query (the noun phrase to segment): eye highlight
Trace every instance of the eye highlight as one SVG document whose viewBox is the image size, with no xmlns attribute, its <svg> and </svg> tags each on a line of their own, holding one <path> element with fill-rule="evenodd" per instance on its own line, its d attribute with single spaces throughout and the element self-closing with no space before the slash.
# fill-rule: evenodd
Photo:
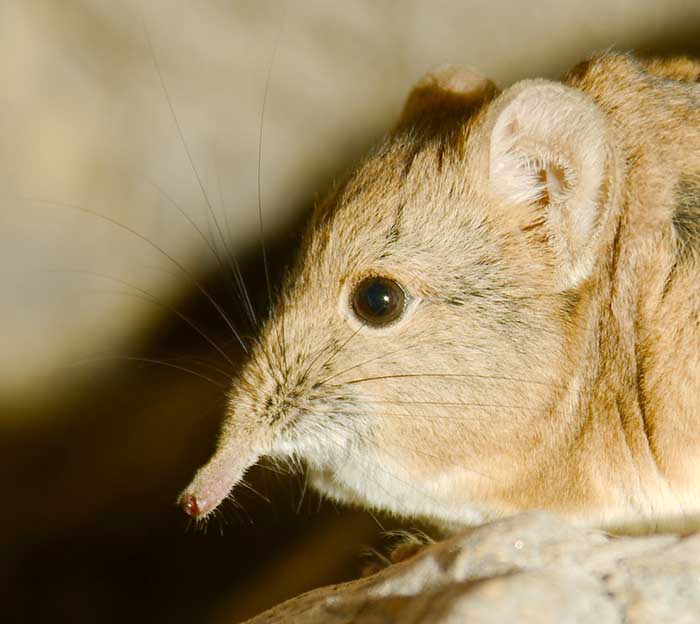
<svg viewBox="0 0 700 624">
<path fill-rule="evenodd" d="M 353 311 L 359 319 L 368 324 L 377 327 L 386 326 L 394 322 L 401 317 L 406 308 L 407 296 L 402 286 L 395 281 L 385 277 L 372 276 L 364 279 L 355 287 L 351 297 Z"/>
</svg>

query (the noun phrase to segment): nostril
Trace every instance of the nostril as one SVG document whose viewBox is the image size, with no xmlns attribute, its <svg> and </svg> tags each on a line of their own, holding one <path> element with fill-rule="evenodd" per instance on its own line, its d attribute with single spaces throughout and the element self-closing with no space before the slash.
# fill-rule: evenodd
<svg viewBox="0 0 700 624">
<path fill-rule="evenodd" d="M 198 517 L 201 513 L 199 505 L 195 496 L 190 493 L 182 498 L 180 506 L 184 513 L 192 517 Z"/>
</svg>

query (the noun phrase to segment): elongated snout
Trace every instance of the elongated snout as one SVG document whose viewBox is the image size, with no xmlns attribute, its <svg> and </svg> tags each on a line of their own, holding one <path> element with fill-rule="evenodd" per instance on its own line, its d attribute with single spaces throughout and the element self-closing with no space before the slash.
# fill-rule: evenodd
<svg viewBox="0 0 700 624">
<path fill-rule="evenodd" d="M 226 498 L 229 493 L 241 480 L 246 472 L 259 458 L 261 454 L 250 447 L 246 448 L 239 440 L 232 440 L 223 438 L 218 449 L 206 465 L 200 468 L 191 483 L 178 498 L 178 503 L 184 513 L 196 519 L 203 518 L 211 512 Z"/>
<path fill-rule="evenodd" d="M 284 358 L 277 362 L 276 358 L 282 358 L 282 352 L 275 348 L 277 332 L 272 331 L 272 347 L 263 347 L 265 338 L 250 355 L 250 360 L 234 380 L 230 391 L 227 416 L 220 434 L 216 451 L 208 462 L 198 470 L 189 486 L 182 492 L 177 501 L 184 513 L 196 519 L 203 518 L 216 509 L 232 490 L 243 478 L 247 470 L 263 456 L 270 456 L 276 445 L 295 401 L 289 397 L 292 392 L 300 393 L 300 381 L 293 385 L 283 372 Z"/>
</svg>

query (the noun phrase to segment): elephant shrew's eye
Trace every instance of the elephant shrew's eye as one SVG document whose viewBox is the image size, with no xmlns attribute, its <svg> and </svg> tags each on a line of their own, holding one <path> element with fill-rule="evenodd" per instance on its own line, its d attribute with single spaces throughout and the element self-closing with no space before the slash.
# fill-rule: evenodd
<svg viewBox="0 0 700 624">
<path fill-rule="evenodd" d="M 389 278 L 377 276 L 370 276 L 358 283 L 352 294 L 352 308 L 358 318 L 369 325 L 377 327 L 390 325 L 401 317 L 405 310 L 407 301 L 406 293 L 400 284 Z"/>
</svg>

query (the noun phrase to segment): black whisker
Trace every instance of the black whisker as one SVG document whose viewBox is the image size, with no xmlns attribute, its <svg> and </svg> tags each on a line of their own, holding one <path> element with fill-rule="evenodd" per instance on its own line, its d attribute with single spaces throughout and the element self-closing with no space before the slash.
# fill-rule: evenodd
<svg viewBox="0 0 700 624">
<path fill-rule="evenodd" d="M 432 414 L 417 414 L 405 412 L 372 412 L 370 416 L 381 418 L 390 418 L 410 420 L 415 419 L 415 420 L 441 422 L 493 422 L 500 417 L 490 413 L 484 416 L 458 415 Z M 369 414 L 360 412 L 341 412 L 344 417 L 365 417 Z M 491 406 L 482 409 L 500 409 L 505 407 L 505 409 L 521 409 L 514 406 Z M 506 419 L 506 416 L 501 417 Z"/>
<path fill-rule="evenodd" d="M 86 364 L 102 361 L 117 360 L 133 361 L 142 363 L 162 366 L 181 371 L 202 379 L 218 387 L 223 391 L 227 391 L 227 387 L 217 382 L 209 377 L 191 369 L 169 362 L 152 358 L 122 355 L 112 354 L 107 355 L 98 355 L 80 359 L 67 365 L 70 366 L 80 366 Z"/>
<path fill-rule="evenodd" d="M 322 370 L 333 361 L 333 360 L 361 330 L 365 325 L 361 325 L 343 342 L 333 350 L 329 356 L 319 368 Z M 320 350 L 306 367 L 302 376 L 307 376 L 318 359 L 324 350 Z M 320 382 L 321 385 L 323 382 Z"/>
<path fill-rule="evenodd" d="M 228 382 L 231 377 L 231 372 L 223 369 L 209 361 L 201 358 L 188 355 L 171 355 L 168 359 L 173 362 L 189 362 L 217 373 L 223 377 Z"/>
<path fill-rule="evenodd" d="M 199 281 L 195 279 L 191 272 L 187 270 L 185 266 L 177 260 L 170 254 L 147 237 L 136 230 L 108 216 L 71 203 L 45 200 L 37 198 L 22 198 L 28 201 L 53 205 L 67 207 L 104 220 L 130 233 L 146 243 L 167 259 L 181 271 L 187 278 L 209 301 L 225 322 L 237 340 L 244 352 L 248 353 L 248 349 L 238 332 L 233 325 L 230 319 L 221 307 Z"/>
<path fill-rule="evenodd" d="M 195 230 L 215 258 L 222 272 L 226 272 L 228 265 L 228 271 L 232 274 L 234 281 L 233 285 L 237 288 L 238 292 L 234 290 L 234 294 L 241 298 L 243 307 L 250 321 L 253 328 L 257 325 L 253 308 L 243 281 L 242 274 L 238 262 L 230 251 L 230 247 L 224 242 L 224 248 L 226 251 L 226 265 L 224 262 L 221 255 L 216 247 L 189 215 L 176 201 L 173 197 L 169 194 L 154 181 L 146 177 L 146 181 L 151 185 L 180 213 Z M 221 195 L 221 188 L 219 183 L 219 192 Z M 221 200 L 223 206 L 223 197 Z"/>
<path fill-rule="evenodd" d="M 365 360 L 342 370 L 319 382 L 318 384 L 322 386 L 333 379 L 346 373 L 370 363 L 377 361 L 398 353 L 407 351 L 423 345 L 415 343 L 414 344 L 398 349 L 393 350 Z"/>
<path fill-rule="evenodd" d="M 210 214 L 218 231 L 221 240 L 224 241 L 223 234 L 198 170 L 194 163 L 189 147 L 183 133 L 182 128 L 174 108 L 173 102 L 164 79 L 145 19 L 142 15 L 142 21 L 144 33 L 151 55 L 155 71 L 157 75 L 179 137 L 182 146 L 190 166 Z"/>
<path fill-rule="evenodd" d="M 258 214 L 260 241 L 268 299 L 268 305 L 271 310 L 273 301 L 269 264 L 268 260 L 265 240 L 262 203 L 262 161 L 264 130 L 264 122 L 267 103 L 274 64 L 285 23 L 284 14 L 275 38 L 273 50 L 267 72 L 266 77 L 260 114 L 257 165 L 257 184 Z M 285 379 L 288 375 L 286 352 L 286 347 L 280 339 L 278 324 L 273 322 L 273 326 L 283 355 Z"/>
<path fill-rule="evenodd" d="M 165 97 L 182 146 L 190 166 L 201 192 L 210 215 L 213 221 L 224 249 L 228 249 L 224 235 L 213 207 L 198 170 L 196 166 L 177 115 L 175 111 L 173 102 L 164 79 L 145 19 L 142 14 L 142 21 L 145 37 L 147 41 L 155 70 Z M 236 272 L 231 266 L 231 256 L 230 251 L 227 254 L 229 267 L 234 276 L 234 281 L 240 274 L 240 268 Z M 215 247 L 209 244 L 220 265 L 223 271 L 223 264 L 220 256 Z M 244 290 L 239 281 L 238 286 L 240 292 Z M 195 226 L 198 231 L 200 230 Z"/>
<path fill-rule="evenodd" d="M 404 374 L 398 374 L 374 376 L 351 380 L 342 383 L 345 385 L 349 385 L 362 383 L 370 381 L 374 381 L 407 378 L 453 378 L 480 379 L 494 381 L 508 381 L 527 384 L 540 385 L 551 387 L 564 388 L 563 386 L 543 381 L 518 378 L 505 376 L 481 374 L 436 373 L 406 373 Z"/>
<path fill-rule="evenodd" d="M 227 255 L 229 268 L 232 273 L 241 298 L 243 302 L 243 306 L 245 310 L 252 328 L 256 328 L 258 323 L 254 308 L 239 264 L 235 257 L 229 252 Z M 224 215 L 226 232 L 230 232 L 227 216 L 228 212 L 226 208 L 221 183 L 221 178 L 217 169 L 217 184 L 220 202 Z M 230 250 L 230 238 L 229 243 L 225 248 Z"/>
<path fill-rule="evenodd" d="M 150 292 L 120 278 L 113 276 L 89 270 L 53 269 L 48 269 L 47 272 L 84 274 L 99 277 L 129 287 L 142 295 L 141 299 L 159 307 L 175 315 L 188 325 L 222 356 L 231 367 L 235 370 L 235 365 L 233 361 L 217 343 L 198 325 L 187 316 L 182 313 L 176 308 L 168 304 L 161 301 L 154 295 Z M 133 293 L 119 293 L 124 295 L 137 296 Z"/>
<path fill-rule="evenodd" d="M 224 264 L 221 256 L 218 250 L 212 242 L 209 237 L 204 234 L 201 229 L 185 210 L 181 207 L 177 201 L 156 182 L 149 178 L 145 178 L 145 181 L 150 185 L 154 187 L 158 193 L 170 203 L 187 221 L 195 230 L 217 261 L 221 269 L 224 270 Z"/>
<path fill-rule="evenodd" d="M 374 404 L 405 405 L 445 406 L 446 407 L 485 408 L 497 408 L 538 412 L 548 412 L 543 408 L 532 408 L 534 407 L 495 404 L 472 402 L 444 401 L 424 401 L 402 400 L 363 400 L 363 403 Z"/>
</svg>

